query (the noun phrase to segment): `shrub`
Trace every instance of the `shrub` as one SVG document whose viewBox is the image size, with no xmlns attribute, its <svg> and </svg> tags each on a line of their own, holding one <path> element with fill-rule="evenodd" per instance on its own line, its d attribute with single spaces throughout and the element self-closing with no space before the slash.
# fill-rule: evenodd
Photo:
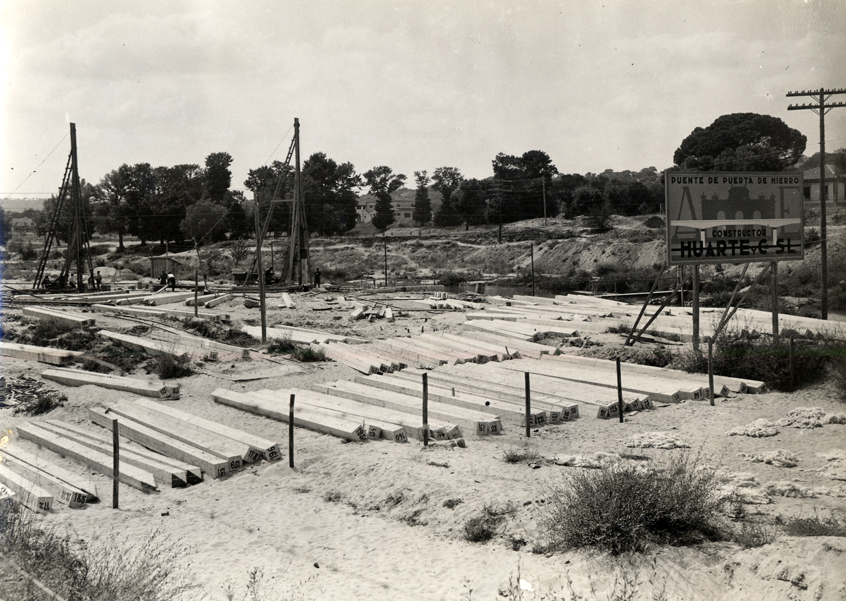
<svg viewBox="0 0 846 601">
<path fill-rule="evenodd" d="M 67 324 L 56 319 L 49 319 L 39 319 L 31 329 L 28 337 L 32 344 L 38 346 L 47 346 L 53 341 L 73 330 L 74 326 Z"/>
<path fill-rule="evenodd" d="M 512 449 L 504 451 L 503 461 L 507 463 L 535 462 L 539 460 L 540 456 L 536 451 L 521 449 Z"/>
<path fill-rule="evenodd" d="M 792 518 L 785 523 L 784 530 L 787 535 L 794 536 L 829 536 L 846 537 L 846 520 L 843 515 L 834 513 L 827 518 L 822 518 L 815 513 L 812 517 L 796 518 Z"/>
<path fill-rule="evenodd" d="M 191 360 L 188 354 L 176 355 L 167 353 L 161 355 L 155 356 L 151 361 L 148 369 L 156 374 L 162 379 L 177 378 L 191 376 L 194 372 L 190 365 Z"/>
<path fill-rule="evenodd" d="M 438 283 L 445 286 L 456 286 L 467 280 L 466 276 L 458 272 L 451 271 L 441 273 L 438 277 Z"/>
<path fill-rule="evenodd" d="M 470 542 L 485 542 L 492 539 L 504 517 L 497 515 L 491 515 L 486 512 L 478 516 L 471 518 L 464 523 L 464 539 Z"/>
<path fill-rule="evenodd" d="M 549 534 L 550 546 L 557 549 L 591 547 L 616 554 L 632 551 L 642 551 L 651 543 L 683 544 L 717 536 L 716 517 L 723 503 L 718 494 L 718 483 L 713 470 L 700 465 L 699 457 L 682 452 L 661 463 L 620 463 L 598 470 L 581 470 L 569 472 L 562 482 L 553 486 L 544 522 Z"/>
<path fill-rule="evenodd" d="M 284 336 L 280 338 L 273 338 L 269 343 L 267 349 L 268 353 L 289 354 L 298 348 L 297 344 L 292 341 L 290 336 Z"/>
<path fill-rule="evenodd" d="M 289 355 L 291 358 L 301 362 L 314 362 L 326 360 L 325 352 L 321 349 L 313 349 L 309 346 L 305 347 L 301 346 L 291 340 L 290 336 L 284 336 L 284 337 L 272 339 L 268 345 L 267 351 L 272 353 Z"/>
<path fill-rule="evenodd" d="M 739 528 L 735 530 L 733 537 L 736 542 L 746 549 L 760 547 L 773 542 L 777 536 L 778 532 L 774 525 L 761 523 L 753 523 L 743 522 Z"/>
<path fill-rule="evenodd" d="M 773 343 L 771 339 L 750 331 L 734 329 L 722 332 L 715 342 L 713 356 L 714 373 L 730 377 L 753 379 L 763 381 L 770 387 L 779 390 L 789 390 L 791 379 L 789 341 L 782 337 L 778 343 Z M 819 380 L 825 375 L 827 365 L 844 357 L 846 353 L 837 342 L 824 340 L 796 340 L 794 345 L 793 362 L 793 376 L 794 386 L 799 386 Z M 672 367 L 692 372 L 708 373 L 707 352 L 682 351 L 673 362 Z"/>
<path fill-rule="evenodd" d="M 129 599 L 142 599 L 146 601 L 166 601 L 180 598 L 189 588 L 176 575 L 180 554 L 179 550 L 162 539 L 156 530 L 131 551 L 127 552 L 103 546 L 92 546 L 81 540 L 62 533 L 54 527 L 39 528 L 28 515 L 17 507 L 0 512 L 0 550 L 3 554 L 5 563 L 13 563 L 54 594 L 49 598 L 82 599 L 89 601 L 107 601 Z M 4 598 L 33 599 L 48 598 L 45 592 L 36 588 L 36 584 L 29 578 L 4 579 Z"/>
</svg>

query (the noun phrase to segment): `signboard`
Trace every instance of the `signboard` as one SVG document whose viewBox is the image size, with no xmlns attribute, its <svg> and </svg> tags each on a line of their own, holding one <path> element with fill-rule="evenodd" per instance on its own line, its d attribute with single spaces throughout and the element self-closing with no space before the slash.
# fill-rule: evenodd
<svg viewBox="0 0 846 601">
<path fill-rule="evenodd" d="M 803 181 L 801 173 L 721 172 L 687 172 L 665 171 L 668 262 L 670 266 L 693 264 L 742 263 L 755 261 L 800 260 L 804 258 L 804 246 Z"/>
</svg>

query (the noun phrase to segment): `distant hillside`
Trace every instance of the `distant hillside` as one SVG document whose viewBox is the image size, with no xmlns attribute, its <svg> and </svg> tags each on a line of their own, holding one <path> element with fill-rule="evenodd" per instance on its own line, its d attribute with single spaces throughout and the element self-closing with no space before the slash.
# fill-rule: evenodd
<svg viewBox="0 0 846 601">
<path fill-rule="evenodd" d="M 0 207 L 2 207 L 5 212 L 21 212 L 27 209 L 32 208 L 39 210 L 43 208 L 43 198 L 0 198 Z"/>
</svg>

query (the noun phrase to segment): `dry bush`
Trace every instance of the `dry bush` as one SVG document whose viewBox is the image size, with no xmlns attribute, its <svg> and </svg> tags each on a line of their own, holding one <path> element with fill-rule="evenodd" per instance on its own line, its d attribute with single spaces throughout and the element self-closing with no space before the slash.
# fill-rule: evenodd
<svg viewBox="0 0 846 601">
<path fill-rule="evenodd" d="M 723 503 L 718 493 L 719 484 L 712 469 L 702 466 L 698 455 L 681 452 L 662 462 L 616 464 L 599 470 L 575 470 L 568 472 L 560 483 L 553 485 L 545 520 L 550 546 L 558 549 L 592 547 L 615 554 L 644 550 L 651 544 L 687 544 L 718 536 L 717 517 Z"/>
<path fill-rule="evenodd" d="M 510 449 L 503 452 L 503 461 L 507 463 L 538 462 L 541 458 L 540 456 L 536 451 L 523 449 Z"/>
<path fill-rule="evenodd" d="M 90 601 L 167 601 L 179 599 L 190 589 L 176 574 L 181 551 L 163 539 L 158 531 L 154 531 L 133 550 L 128 552 L 103 546 L 93 546 L 49 526 L 42 529 L 31 520 L 30 514 L 19 508 L 14 507 L 0 511 L 0 548 L 7 566 L 13 565 L 26 574 L 20 578 L 4 580 L 4 599 L 47 599 L 45 588 L 61 598 Z M 33 580 L 37 580 L 44 588 L 38 587 Z"/>
<path fill-rule="evenodd" d="M 805 537 L 814 536 L 827 536 L 846 537 L 846 517 L 841 513 L 833 513 L 828 518 L 820 517 L 815 511 L 813 516 L 792 518 L 785 522 L 784 527 L 784 532 L 790 536 L 801 536 Z"/>
</svg>

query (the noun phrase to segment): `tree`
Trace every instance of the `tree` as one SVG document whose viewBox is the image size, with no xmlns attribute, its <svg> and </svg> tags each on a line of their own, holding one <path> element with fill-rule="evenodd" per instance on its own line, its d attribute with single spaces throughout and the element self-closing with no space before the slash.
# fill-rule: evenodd
<svg viewBox="0 0 846 601">
<path fill-rule="evenodd" d="M 605 199 L 602 190 L 590 185 L 585 185 L 577 187 L 573 194 L 573 202 L 571 208 L 571 216 L 594 214 L 605 206 Z"/>
<path fill-rule="evenodd" d="M 10 220 L 1 206 L 0 209 L 0 245 L 6 246 L 11 239 L 12 235 L 11 230 L 11 225 Z"/>
<path fill-rule="evenodd" d="M 482 183 L 475 179 L 471 179 L 462 181 L 460 186 L 453 196 L 453 205 L 455 212 L 461 220 L 463 220 L 467 230 L 472 225 L 479 225 L 485 223 L 485 214 L 487 205 L 486 192 L 483 187 Z"/>
<path fill-rule="evenodd" d="M 417 188 L 413 207 L 412 218 L 414 221 L 418 222 L 421 227 L 432 219 L 432 213 L 431 204 L 428 191 L 428 186 L 431 180 L 428 176 L 427 171 L 414 171 Z"/>
<path fill-rule="evenodd" d="M 226 194 L 231 185 L 231 172 L 229 168 L 233 160 L 232 156 L 228 153 L 224 152 L 216 152 L 208 155 L 205 159 L 205 170 L 203 180 L 204 197 L 208 198 L 214 202 L 220 204 L 224 203 Z"/>
<path fill-rule="evenodd" d="M 206 242 L 218 242 L 224 239 L 226 228 L 225 218 L 227 214 L 227 209 L 209 200 L 203 200 L 188 207 L 185 218 L 180 222 L 180 229 L 186 238 L 193 240 L 198 244 Z"/>
<path fill-rule="evenodd" d="M 545 204 L 544 200 L 545 189 L 551 187 L 551 177 L 559 172 L 546 152 L 535 150 L 525 152 L 521 157 L 498 153 L 492 163 L 499 199 L 503 223 L 544 216 Z M 554 202 L 547 205 L 554 206 Z"/>
<path fill-rule="evenodd" d="M 338 164 L 321 152 L 312 154 L 304 163 L 302 171 L 303 193 L 308 225 L 311 231 L 318 231 L 322 234 L 330 234 L 342 233 L 355 227 L 356 220 L 357 198 L 354 190 L 361 186 L 361 177 L 355 173 L 355 167 L 350 163 Z"/>
<path fill-rule="evenodd" d="M 249 170 L 248 176 L 243 185 L 254 193 L 254 198 L 258 200 L 260 211 L 260 219 L 262 223 L 271 207 L 271 201 L 285 198 L 291 195 L 294 185 L 294 170 L 291 166 L 275 160 L 271 165 Z M 289 228 L 290 214 L 290 203 L 278 203 L 273 205 L 272 215 L 269 228 L 277 237 L 282 232 L 287 232 Z M 255 219 L 250 211 L 248 220 Z"/>
<path fill-rule="evenodd" d="M 96 230 L 101 233 L 117 233 L 119 243 L 118 250 L 125 250 L 123 238 L 129 229 L 131 214 L 127 201 L 132 185 L 130 174 L 132 168 L 124 164 L 104 175 L 97 187 L 96 197 L 98 202 L 94 209 L 93 214 Z"/>
<path fill-rule="evenodd" d="M 460 217 L 457 213 L 452 201 L 452 195 L 459 187 L 464 178 L 458 169 L 453 167 L 439 167 L 435 171 L 432 177 L 434 183 L 432 187 L 442 194 L 442 201 L 440 206 L 436 212 L 434 218 L 434 224 L 441 227 L 458 225 L 461 221 Z"/>
<path fill-rule="evenodd" d="M 736 113 L 719 117 L 707 128 L 696 127 L 691 134 L 685 138 L 674 154 L 674 164 L 683 169 L 709 171 L 781 171 L 796 163 L 804 152 L 807 139 L 800 131 L 791 128 L 779 118 L 752 113 Z"/>
<path fill-rule="evenodd" d="M 188 207 L 199 201 L 198 195 L 200 188 L 198 184 L 202 176 L 202 170 L 195 164 L 158 167 L 152 170 L 153 184 L 152 192 L 145 195 L 140 204 L 138 213 L 139 233 L 144 239 L 158 239 L 163 243 L 167 241 L 182 241 L 183 237 L 180 225 L 186 214 Z"/>
<path fill-rule="evenodd" d="M 370 193 L 376 197 L 375 208 L 375 213 L 371 221 L 380 232 L 384 232 L 391 223 L 395 220 L 393 212 L 391 194 L 402 186 L 406 179 L 405 174 L 393 174 L 391 168 L 386 166 L 378 166 L 366 172 L 364 178 L 366 185 L 370 187 Z"/>
</svg>

